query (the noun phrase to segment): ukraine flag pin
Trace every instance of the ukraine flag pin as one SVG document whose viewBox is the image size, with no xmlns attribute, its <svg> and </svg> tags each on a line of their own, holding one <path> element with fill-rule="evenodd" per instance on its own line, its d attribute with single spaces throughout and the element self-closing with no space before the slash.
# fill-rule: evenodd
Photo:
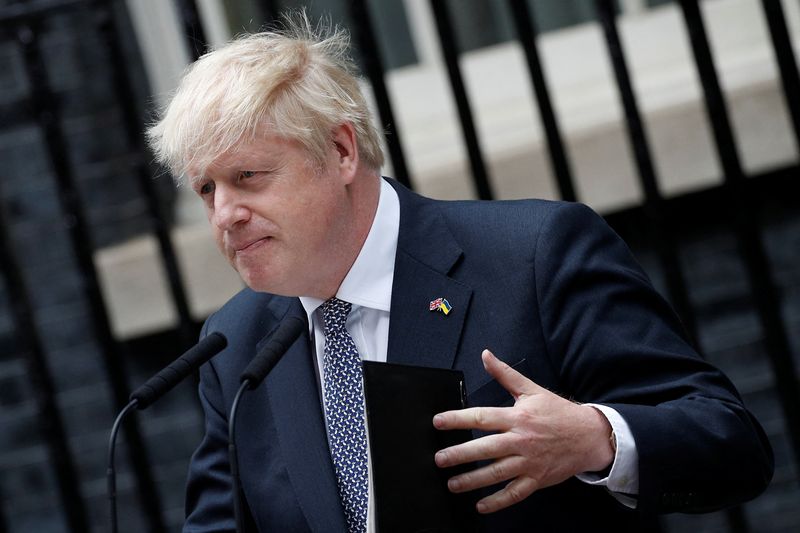
<svg viewBox="0 0 800 533">
<path fill-rule="evenodd" d="M 453 308 L 446 298 L 438 298 L 430 302 L 429 307 L 429 311 L 439 311 L 447 315 Z"/>
</svg>

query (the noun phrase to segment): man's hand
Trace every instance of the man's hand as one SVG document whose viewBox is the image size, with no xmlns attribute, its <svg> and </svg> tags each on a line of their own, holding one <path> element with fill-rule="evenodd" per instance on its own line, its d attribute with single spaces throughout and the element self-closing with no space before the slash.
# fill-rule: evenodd
<svg viewBox="0 0 800 533">
<path fill-rule="evenodd" d="M 488 431 L 496 433 L 439 451 L 434 458 L 438 467 L 447 467 L 478 460 L 494 460 L 491 464 L 451 478 L 447 483 L 451 492 L 464 492 L 510 480 L 503 489 L 477 502 L 477 510 L 483 514 L 500 510 L 523 500 L 536 490 L 557 484 L 579 473 L 604 470 L 612 463 L 615 454 L 610 442 L 611 427 L 605 417 L 596 409 L 571 402 L 539 386 L 498 359 L 487 349 L 481 354 L 484 367 L 515 399 L 514 407 L 479 407 L 441 413 L 434 417 L 433 424 L 439 430 L 464 429 Z"/>
</svg>

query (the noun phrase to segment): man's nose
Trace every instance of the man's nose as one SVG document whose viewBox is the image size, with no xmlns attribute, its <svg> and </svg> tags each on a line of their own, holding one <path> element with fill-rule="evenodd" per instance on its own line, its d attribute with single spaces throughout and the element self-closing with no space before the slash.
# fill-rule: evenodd
<svg viewBox="0 0 800 533">
<path fill-rule="evenodd" d="M 212 219 L 212 223 L 219 228 L 223 230 L 229 230 L 235 227 L 239 223 L 246 221 L 249 217 L 249 210 L 244 204 L 243 199 L 240 194 L 230 188 L 218 185 L 214 192 L 214 207 Z"/>
</svg>

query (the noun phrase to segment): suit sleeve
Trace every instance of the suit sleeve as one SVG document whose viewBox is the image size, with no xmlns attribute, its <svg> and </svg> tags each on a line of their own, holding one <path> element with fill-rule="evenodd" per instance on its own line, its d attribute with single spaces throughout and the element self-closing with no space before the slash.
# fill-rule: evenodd
<svg viewBox="0 0 800 533">
<path fill-rule="evenodd" d="M 717 369 L 701 359 L 685 339 L 683 328 L 667 303 L 657 294 L 621 239 L 589 208 L 575 204 L 560 204 L 545 221 L 536 246 L 535 268 L 537 297 L 549 357 L 560 378 L 561 394 L 578 401 L 605 404 L 619 412 L 631 428 L 639 455 L 639 492 L 637 509 L 649 512 L 704 512 L 745 501 L 758 495 L 769 483 L 773 470 L 773 453 L 761 427 L 744 406 L 732 383 Z"/>
</svg>

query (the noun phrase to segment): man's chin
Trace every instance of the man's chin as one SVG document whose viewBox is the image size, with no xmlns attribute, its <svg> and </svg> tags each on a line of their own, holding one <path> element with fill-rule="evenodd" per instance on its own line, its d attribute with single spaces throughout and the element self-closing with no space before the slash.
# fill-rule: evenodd
<svg viewBox="0 0 800 533">
<path fill-rule="evenodd" d="M 261 292 L 277 294 L 276 289 L 272 284 L 266 283 L 262 280 L 258 278 L 254 279 L 242 277 L 244 282 L 247 287 L 256 292 Z"/>
<path fill-rule="evenodd" d="M 313 296 L 315 292 L 306 285 L 299 282 L 304 279 L 301 272 L 289 268 L 273 270 L 268 272 L 261 268 L 246 268 L 240 263 L 236 269 L 240 277 L 247 287 L 256 292 L 268 293 L 280 296 L 292 297 L 305 296 Z"/>
<path fill-rule="evenodd" d="M 274 280 L 268 279 L 264 272 L 257 272 L 240 266 L 236 269 L 245 285 L 252 290 L 258 292 L 265 292 L 274 293 L 275 289 Z"/>
<path fill-rule="evenodd" d="M 247 287 L 256 292 L 268 293 L 281 296 L 299 296 L 294 293 L 284 284 L 277 282 L 274 276 L 267 277 L 262 273 L 256 274 L 240 273 L 240 277 Z"/>
</svg>

